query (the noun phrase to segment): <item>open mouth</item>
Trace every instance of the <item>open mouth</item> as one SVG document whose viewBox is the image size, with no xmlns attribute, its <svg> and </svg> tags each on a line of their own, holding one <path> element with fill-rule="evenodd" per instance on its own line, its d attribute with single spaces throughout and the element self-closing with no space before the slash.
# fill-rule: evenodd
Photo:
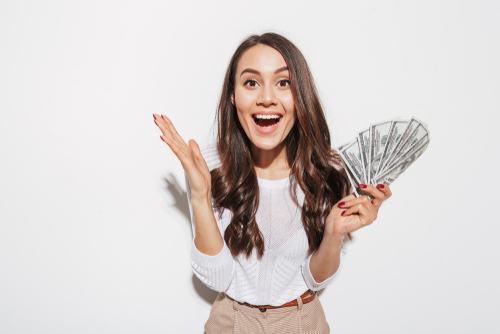
<svg viewBox="0 0 500 334">
<path fill-rule="evenodd" d="M 279 123 L 283 116 L 281 116 L 274 118 L 258 118 L 255 116 L 253 116 L 253 119 L 257 126 L 258 125 L 260 127 L 270 127 L 275 125 L 278 123 Z"/>
</svg>

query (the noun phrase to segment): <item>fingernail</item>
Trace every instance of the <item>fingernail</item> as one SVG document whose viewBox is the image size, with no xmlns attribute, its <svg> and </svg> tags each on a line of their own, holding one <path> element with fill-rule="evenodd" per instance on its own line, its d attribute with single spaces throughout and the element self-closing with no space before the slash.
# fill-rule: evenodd
<svg viewBox="0 0 500 334">
<path fill-rule="evenodd" d="M 155 118 L 154 122 L 157 126 L 158 125 L 156 121 L 156 120 Z"/>
<path fill-rule="evenodd" d="M 382 184 L 378 184 L 377 187 L 382 189 L 382 188 L 386 187 Z"/>
<path fill-rule="evenodd" d="M 363 189 L 367 188 L 367 185 L 365 184 L 359 184 L 359 187 Z"/>
<path fill-rule="evenodd" d="M 160 138 L 164 141 L 166 141 L 164 139 L 160 134 Z"/>
<path fill-rule="evenodd" d="M 341 215 L 343 216 L 345 214 L 346 210 L 342 212 Z"/>
<path fill-rule="evenodd" d="M 153 114 L 154 119 L 156 120 L 156 116 Z"/>
<path fill-rule="evenodd" d="M 342 202 L 338 204 L 339 207 L 345 205 L 345 202 Z"/>
</svg>

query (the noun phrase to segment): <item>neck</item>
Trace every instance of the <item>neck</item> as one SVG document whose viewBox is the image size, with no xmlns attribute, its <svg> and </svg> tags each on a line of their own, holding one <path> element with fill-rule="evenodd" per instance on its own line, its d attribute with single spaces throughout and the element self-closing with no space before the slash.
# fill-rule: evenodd
<svg viewBox="0 0 500 334">
<path fill-rule="evenodd" d="M 290 166 L 288 165 L 285 142 L 284 141 L 271 150 L 263 150 L 251 143 L 251 151 L 255 169 L 258 177 L 263 179 L 274 180 L 282 179 L 288 177 L 290 173 Z"/>
</svg>

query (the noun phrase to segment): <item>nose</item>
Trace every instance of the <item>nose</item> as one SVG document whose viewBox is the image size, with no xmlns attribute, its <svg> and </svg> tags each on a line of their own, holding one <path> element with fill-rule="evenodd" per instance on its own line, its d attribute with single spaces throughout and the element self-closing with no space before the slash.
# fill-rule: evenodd
<svg viewBox="0 0 500 334">
<path fill-rule="evenodd" d="M 278 101 L 272 86 L 270 85 L 265 85 L 260 91 L 260 93 L 257 100 L 257 105 L 265 107 L 269 107 L 273 105 L 277 105 Z"/>
</svg>

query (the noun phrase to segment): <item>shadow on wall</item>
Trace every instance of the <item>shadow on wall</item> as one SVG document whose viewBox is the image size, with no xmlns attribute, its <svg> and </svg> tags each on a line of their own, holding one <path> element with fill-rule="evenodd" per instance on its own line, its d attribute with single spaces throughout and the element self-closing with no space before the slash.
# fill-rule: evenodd
<svg viewBox="0 0 500 334">
<path fill-rule="evenodd" d="M 181 188 L 178 181 L 175 176 L 170 172 L 167 177 L 164 179 L 166 186 L 165 188 L 170 194 L 174 200 L 174 202 L 171 206 L 178 210 L 186 218 L 185 222 L 189 225 L 189 229 L 191 232 L 191 241 L 193 237 L 191 225 L 191 221 L 188 201 L 186 192 Z M 192 282 L 194 289 L 199 296 L 206 302 L 210 305 L 212 305 L 216 298 L 218 293 L 205 285 L 192 273 Z"/>
<path fill-rule="evenodd" d="M 174 200 L 174 204 L 170 205 L 181 212 L 186 219 L 186 221 L 189 225 L 189 229 L 191 232 L 191 238 L 193 238 L 191 225 L 191 221 L 186 191 L 185 193 L 180 186 L 178 181 L 173 174 L 169 173 L 167 178 L 164 179 L 166 184 L 166 189 L 171 195 Z M 205 301 L 209 304 L 212 305 L 216 298 L 218 293 L 205 285 L 192 273 L 192 281 L 194 289 L 199 296 Z M 317 292 L 318 298 L 323 293 L 324 289 Z"/>
</svg>

